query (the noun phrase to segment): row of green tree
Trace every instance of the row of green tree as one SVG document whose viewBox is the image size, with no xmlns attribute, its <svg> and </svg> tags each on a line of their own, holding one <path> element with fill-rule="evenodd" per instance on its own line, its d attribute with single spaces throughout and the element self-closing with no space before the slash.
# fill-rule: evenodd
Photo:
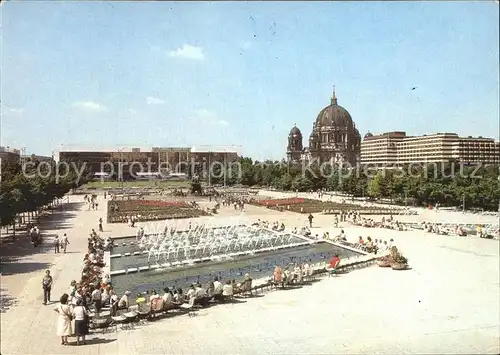
<svg viewBox="0 0 500 355">
<path fill-rule="evenodd" d="M 475 207 L 496 211 L 499 207 L 500 195 L 499 166 L 464 166 L 459 164 L 406 166 L 398 169 L 373 170 L 360 168 L 352 169 L 342 169 L 317 165 L 290 164 L 282 162 L 255 162 L 248 158 L 243 158 L 228 168 L 226 172 L 214 170 L 211 174 L 211 184 L 219 184 L 270 187 L 282 190 L 303 191 L 314 191 L 325 189 L 360 197 L 364 196 L 377 199 L 389 199 L 396 203 L 429 204 L 439 203 L 444 206 L 460 206 L 465 202 L 466 208 Z M 60 170 L 57 176 L 55 163 L 49 164 L 41 164 L 35 160 L 23 170 L 19 163 L 2 161 L 0 192 L 0 225 L 11 225 L 19 213 L 36 211 L 52 202 L 54 199 L 63 197 L 67 192 L 87 182 L 88 171 L 78 178 L 77 168 L 66 172 Z"/>
<path fill-rule="evenodd" d="M 349 169 L 342 169 L 314 164 L 309 165 L 278 162 L 254 162 L 249 158 L 242 158 L 238 163 L 229 167 L 225 175 L 219 170 L 213 172 L 211 179 L 212 184 L 221 184 L 225 181 L 227 185 L 240 184 L 246 186 L 262 186 L 271 187 L 282 190 L 303 191 L 315 191 L 322 189 L 343 193 L 359 197 L 368 197 L 376 199 L 389 199 L 396 203 L 404 204 L 408 203 L 421 205 L 438 203 L 443 206 L 462 206 L 465 201 L 466 208 L 483 208 L 487 210 L 498 210 L 500 203 L 500 195 L 499 166 L 468 166 L 453 163 L 404 166 L 397 169 L 373 169 L 360 167 Z"/>
<path fill-rule="evenodd" d="M 40 164 L 38 160 L 33 160 L 30 164 L 26 164 L 23 169 L 18 162 L 8 161 L 2 161 L 1 169 L 0 198 L 0 226 L 12 225 L 15 221 L 17 215 L 26 212 L 36 212 L 41 208 L 48 205 L 58 198 L 62 197 L 72 189 L 77 187 L 86 182 L 85 178 L 78 179 L 76 171 L 59 171 L 56 175 L 56 166 L 54 162 Z"/>
</svg>

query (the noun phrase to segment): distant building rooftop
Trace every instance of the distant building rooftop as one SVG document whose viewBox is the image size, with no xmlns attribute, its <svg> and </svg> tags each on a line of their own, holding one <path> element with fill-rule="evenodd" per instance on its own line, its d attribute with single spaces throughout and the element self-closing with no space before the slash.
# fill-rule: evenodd
<svg viewBox="0 0 500 355">
<path fill-rule="evenodd" d="M 20 155 L 20 151 L 19 149 L 15 149 L 8 146 L 6 147 L 0 146 L 0 152 L 5 153 L 9 153 L 16 154 Z"/>
<path fill-rule="evenodd" d="M 241 149 L 241 146 L 226 146 L 218 145 L 220 146 L 212 145 L 196 145 L 198 146 L 193 146 L 191 149 L 191 153 L 208 153 L 212 152 L 217 153 L 234 153 L 238 154 Z"/>
<path fill-rule="evenodd" d="M 120 146 L 94 147 L 74 145 L 61 145 L 56 151 L 63 152 L 115 152 L 119 151 L 126 152 L 151 152 L 153 148 L 142 146 Z"/>
</svg>

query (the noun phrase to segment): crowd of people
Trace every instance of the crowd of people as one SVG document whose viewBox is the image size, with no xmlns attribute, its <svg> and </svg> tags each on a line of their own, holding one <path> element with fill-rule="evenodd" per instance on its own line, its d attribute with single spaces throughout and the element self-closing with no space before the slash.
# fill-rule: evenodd
<svg viewBox="0 0 500 355">
<path fill-rule="evenodd" d="M 77 337 L 77 345 L 80 345 L 80 338 L 85 345 L 85 337 L 89 332 L 89 324 L 90 306 L 94 306 L 97 312 L 106 306 L 115 311 L 117 310 L 120 302 L 111 285 L 109 275 L 103 275 L 103 269 L 106 265 L 103 259 L 104 255 L 104 251 L 109 250 L 113 244 L 110 238 L 103 239 L 92 229 L 88 241 L 88 252 L 84 257 L 81 277 L 79 282 L 73 280 L 69 286 L 68 292 L 63 294 L 60 298 L 60 304 L 56 307 L 55 311 L 59 313 L 57 331 L 57 335 L 61 337 L 61 345 L 68 345 L 68 337 L 74 335 Z M 42 281 L 44 296 L 44 305 L 50 303 L 50 296 L 52 285 L 52 278 L 48 269 Z M 74 320 L 74 326 L 71 325 Z"/>
<path fill-rule="evenodd" d="M 98 210 L 98 203 L 97 196 L 96 194 L 92 194 L 90 195 L 84 195 L 84 201 L 88 206 L 88 210 Z M 104 195 L 104 198 L 106 198 L 106 195 Z"/>
<path fill-rule="evenodd" d="M 149 293 L 148 291 L 144 294 L 138 293 L 135 300 L 136 306 L 130 306 L 130 309 L 142 312 L 147 312 L 158 309 L 155 305 L 157 299 L 162 298 L 163 304 L 163 310 L 167 311 L 172 309 L 176 309 L 180 308 L 182 304 L 192 301 L 194 305 L 207 306 L 210 301 L 226 302 L 236 294 L 247 292 L 251 292 L 252 286 L 252 279 L 249 274 L 245 274 L 244 279 L 238 284 L 235 279 L 222 282 L 218 277 L 214 277 L 204 288 L 199 282 L 191 284 L 186 291 L 177 287 L 166 287 L 163 289 L 164 293 L 161 297 L 154 288 Z M 128 290 L 125 294 L 131 294 Z"/>
</svg>

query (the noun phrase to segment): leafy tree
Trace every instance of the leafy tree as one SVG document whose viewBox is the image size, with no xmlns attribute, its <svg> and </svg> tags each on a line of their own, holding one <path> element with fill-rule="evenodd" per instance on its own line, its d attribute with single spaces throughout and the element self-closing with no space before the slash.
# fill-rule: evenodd
<svg viewBox="0 0 500 355">
<path fill-rule="evenodd" d="M 292 181 L 292 182 L 291 186 L 292 190 L 297 190 L 300 192 L 304 192 L 309 191 L 314 188 L 314 185 L 312 181 L 306 177 L 298 176 Z"/>
<path fill-rule="evenodd" d="M 65 176 L 60 178 L 56 177 L 56 167 L 55 162 L 41 166 L 39 161 L 32 160 L 22 168 L 17 162 L 6 162 L 2 161 L 0 195 L 0 226 L 10 225 L 14 223 L 16 215 L 21 213 L 38 211 L 42 207 L 50 204 L 55 199 L 63 196 L 72 189 L 86 183 L 88 174 L 79 179 L 76 173 L 70 171 Z"/>
<path fill-rule="evenodd" d="M 195 180 L 194 179 L 191 183 L 190 192 L 193 194 L 202 194 L 202 190 L 201 183 L 199 181 Z"/>
</svg>

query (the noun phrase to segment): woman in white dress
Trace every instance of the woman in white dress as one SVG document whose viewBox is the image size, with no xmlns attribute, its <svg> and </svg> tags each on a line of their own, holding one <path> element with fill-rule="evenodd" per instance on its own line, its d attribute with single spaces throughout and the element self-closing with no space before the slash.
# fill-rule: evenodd
<svg viewBox="0 0 500 355">
<path fill-rule="evenodd" d="M 57 325 L 57 336 L 61 336 L 61 345 L 68 345 L 67 337 L 72 335 L 71 328 L 72 314 L 72 310 L 68 302 L 68 298 L 69 298 L 68 294 L 63 294 L 60 299 L 60 304 L 56 307 L 55 311 L 59 313 Z"/>
</svg>

